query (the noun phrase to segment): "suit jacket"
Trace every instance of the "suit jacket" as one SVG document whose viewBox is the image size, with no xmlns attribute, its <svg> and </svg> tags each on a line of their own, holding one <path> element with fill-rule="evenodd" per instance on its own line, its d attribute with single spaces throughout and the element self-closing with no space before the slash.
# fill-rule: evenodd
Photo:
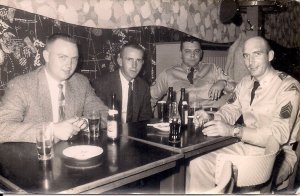
<svg viewBox="0 0 300 196">
<path fill-rule="evenodd" d="M 117 94 L 116 95 L 117 106 L 119 111 L 119 115 L 121 114 L 122 100 L 122 89 L 120 75 L 119 70 L 112 72 L 105 75 L 98 80 L 93 83 L 93 86 L 97 94 L 100 98 L 107 106 L 111 106 L 111 98 L 113 93 Z M 134 81 L 133 107 L 133 116 L 132 121 L 134 122 L 151 119 L 152 115 L 150 100 L 150 94 L 149 85 L 142 79 L 140 77 L 136 77 Z"/>
<path fill-rule="evenodd" d="M 40 129 L 43 123 L 49 123 L 53 120 L 51 99 L 50 92 L 47 82 L 44 65 L 43 66 L 30 73 L 16 77 L 8 83 L 5 94 L 2 99 L 2 102 L 0 106 L 0 142 L 35 142 L 36 129 Z M 84 113 L 92 108 L 97 108 L 104 111 L 105 114 L 107 112 L 107 108 L 103 103 L 96 95 L 87 78 L 81 74 L 75 73 L 65 82 L 65 114 L 67 119 L 77 116 L 81 117 Z"/>
</svg>

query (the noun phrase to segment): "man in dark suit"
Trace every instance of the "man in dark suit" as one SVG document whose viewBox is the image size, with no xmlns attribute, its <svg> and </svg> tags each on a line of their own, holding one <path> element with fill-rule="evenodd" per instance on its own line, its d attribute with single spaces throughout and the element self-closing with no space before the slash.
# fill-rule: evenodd
<svg viewBox="0 0 300 196">
<path fill-rule="evenodd" d="M 95 81 L 94 86 L 96 93 L 107 106 L 111 106 L 111 98 L 113 93 L 115 93 L 119 112 L 122 122 L 135 122 L 143 120 L 147 120 L 151 118 L 152 114 L 150 100 L 150 92 L 148 84 L 142 79 L 138 75 L 141 69 L 144 62 L 143 58 L 144 54 L 144 48 L 138 44 L 134 43 L 128 43 L 123 45 L 121 49 L 120 54 L 117 61 L 120 67 L 120 69 L 113 72 L 107 74 L 99 79 L 100 80 Z"/>
<path fill-rule="evenodd" d="M 64 34 L 54 34 L 48 38 L 43 54 L 45 61 L 45 65 L 38 68 L 34 71 L 30 73 L 16 77 L 8 83 L 4 96 L 0 105 L 0 142 L 35 142 L 36 134 L 39 129 L 42 129 L 43 125 L 52 126 L 56 140 L 67 140 L 80 131 L 83 121 L 80 117 L 86 112 L 92 109 L 97 109 L 107 113 L 107 108 L 103 103 L 96 95 L 90 84 L 88 79 L 82 75 L 74 72 L 77 66 L 78 58 L 78 50 L 76 40 L 68 35 Z"/>
</svg>

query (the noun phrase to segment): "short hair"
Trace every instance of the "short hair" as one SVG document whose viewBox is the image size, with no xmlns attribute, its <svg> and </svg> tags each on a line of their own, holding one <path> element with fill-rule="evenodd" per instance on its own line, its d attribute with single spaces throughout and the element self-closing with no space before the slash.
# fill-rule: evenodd
<svg viewBox="0 0 300 196">
<path fill-rule="evenodd" d="M 55 33 L 51 35 L 51 37 L 50 35 L 46 41 L 46 47 L 44 48 L 48 49 L 46 48 L 53 43 L 55 41 L 59 39 L 73 43 L 77 45 L 77 40 L 75 38 L 68 34 L 62 33 Z"/>
<path fill-rule="evenodd" d="M 201 45 L 200 40 L 192 36 L 186 36 L 182 38 L 180 44 L 180 51 L 182 51 L 184 41 L 185 42 L 197 42 L 199 44 L 200 48 L 202 48 Z"/>
<path fill-rule="evenodd" d="M 120 55 L 122 58 L 122 55 L 125 49 L 131 47 L 129 48 L 133 48 L 141 51 L 143 54 L 143 56 L 145 52 L 145 48 L 140 44 L 135 42 L 128 42 L 122 46 L 120 50 Z"/>
</svg>

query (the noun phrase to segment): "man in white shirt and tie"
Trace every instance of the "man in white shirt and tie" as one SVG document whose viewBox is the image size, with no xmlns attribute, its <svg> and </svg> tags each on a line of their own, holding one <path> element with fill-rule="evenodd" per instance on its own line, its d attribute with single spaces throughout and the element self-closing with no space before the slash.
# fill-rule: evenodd
<svg viewBox="0 0 300 196">
<path fill-rule="evenodd" d="M 150 101 L 150 94 L 149 85 L 142 79 L 138 75 L 143 65 L 144 49 L 141 45 L 133 42 L 128 43 L 123 45 L 121 49 L 120 54 L 117 61 L 120 67 L 120 69 L 105 75 L 95 82 L 93 86 L 95 89 L 96 93 L 107 106 L 111 106 L 111 97 L 113 93 L 115 93 L 119 111 L 121 119 L 123 123 L 130 122 L 135 122 L 145 120 L 149 120 L 152 116 L 151 106 Z"/>
<path fill-rule="evenodd" d="M 65 34 L 54 34 L 48 38 L 43 54 L 45 61 L 45 65 L 38 68 L 33 72 L 19 76 L 9 82 L 0 106 L 0 142 L 35 142 L 35 136 L 38 129 L 41 129 L 44 124 L 52 126 L 56 140 L 67 140 L 78 132 L 82 128 L 83 120 L 79 118 L 87 111 L 96 108 L 105 112 L 107 111 L 107 107 L 103 103 L 95 94 L 87 78 L 80 74 L 74 73 L 77 65 L 79 55 L 76 40 L 70 36 Z"/>
</svg>

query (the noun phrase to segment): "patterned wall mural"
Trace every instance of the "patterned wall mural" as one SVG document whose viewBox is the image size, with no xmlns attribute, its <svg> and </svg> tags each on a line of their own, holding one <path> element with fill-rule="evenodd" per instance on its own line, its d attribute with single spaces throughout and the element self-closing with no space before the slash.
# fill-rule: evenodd
<svg viewBox="0 0 300 196">
<path fill-rule="evenodd" d="M 284 12 L 276 13 L 267 13 L 263 16 L 265 16 L 265 25 L 264 27 L 265 31 L 265 35 L 267 38 L 272 40 L 278 43 L 283 46 L 292 48 L 296 47 L 300 47 L 300 3 L 298 2 L 290 2 Z"/>
<path fill-rule="evenodd" d="M 233 24 L 229 24 L 225 25 L 220 22 L 218 12 L 220 0 L 1 0 L 1 4 L 52 18 L 73 24 L 91 27 L 102 28 L 126 28 L 136 26 L 163 26 L 181 31 L 207 41 L 222 43 L 232 42 L 237 39 L 240 29 Z"/>
<path fill-rule="evenodd" d="M 156 76 L 155 43 L 160 42 L 166 42 L 179 41 L 186 33 L 164 27 L 150 26 L 144 26 L 125 28 L 119 28 L 109 29 L 88 27 L 84 26 L 67 23 L 59 20 L 17 9 L 10 7 L 0 5 L 0 97 L 4 92 L 5 86 L 9 80 L 17 76 L 31 71 L 44 64 L 42 53 L 47 37 L 56 32 L 62 32 L 67 33 L 75 37 L 78 40 L 81 59 L 78 67 L 78 71 L 86 75 L 90 80 L 94 80 L 101 75 L 115 70 L 118 66 L 116 62 L 116 58 L 120 48 L 123 44 L 129 41 L 135 41 L 140 43 L 146 50 L 146 56 L 144 65 L 140 75 L 150 84 L 154 81 Z M 202 41 L 211 47 L 213 43 Z M 222 46 L 228 47 L 228 44 L 217 44 Z"/>
<path fill-rule="evenodd" d="M 82 58 L 78 69 L 92 80 L 98 76 L 116 68 L 114 58 L 121 45 L 129 40 L 134 39 L 142 44 L 148 53 L 142 75 L 150 84 L 155 78 L 155 42 L 161 42 L 178 41 L 184 34 L 189 34 L 209 42 L 220 43 L 231 43 L 239 37 L 241 30 L 245 29 L 244 24 L 239 27 L 232 23 L 225 25 L 220 22 L 218 12 L 220 0 L 93 0 L 1 0 L 0 7 L 0 97 L 7 82 L 14 77 L 28 72 L 43 64 L 43 59 L 41 55 L 47 36 L 55 32 L 66 32 L 76 37 L 79 41 Z M 266 37 L 286 47 L 300 47 L 300 35 L 299 31 L 300 17 L 300 3 L 292 2 L 287 11 L 275 14 L 266 14 L 265 27 Z"/>
<path fill-rule="evenodd" d="M 62 32 L 67 33 L 75 37 L 79 44 L 80 55 L 81 59 L 78 67 L 78 71 L 84 74 L 91 80 L 95 79 L 101 75 L 115 70 L 118 66 L 116 62 L 116 57 L 121 46 L 128 41 L 135 41 L 141 44 L 146 50 L 146 56 L 144 68 L 141 75 L 151 84 L 151 69 L 155 69 L 155 58 L 151 57 L 156 53 L 153 47 L 155 31 L 154 27 L 136 27 L 120 29 L 103 29 L 87 27 L 71 24 L 39 15 L 16 9 L 0 5 L 0 94 L 1 96 L 8 81 L 16 76 L 29 72 L 44 64 L 42 53 L 47 37 L 56 32 Z"/>
</svg>

